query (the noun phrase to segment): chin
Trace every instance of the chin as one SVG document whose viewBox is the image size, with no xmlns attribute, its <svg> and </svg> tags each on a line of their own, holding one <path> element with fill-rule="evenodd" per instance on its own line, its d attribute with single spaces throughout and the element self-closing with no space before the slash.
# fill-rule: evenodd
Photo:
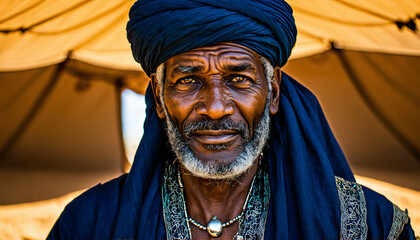
<svg viewBox="0 0 420 240">
<path fill-rule="evenodd" d="M 250 155 L 246 148 L 246 149 L 238 154 L 233 154 L 225 151 L 206 154 L 201 153 L 196 155 L 193 151 L 185 152 L 181 155 L 184 157 L 179 158 L 181 163 L 193 176 L 198 177 L 203 179 L 216 180 L 227 180 L 234 179 L 242 175 L 250 169 L 255 162 L 254 154 Z"/>
<path fill-rule="evenodd" d="M 191 150 L 196 158 L 204 164 L 209 165 L 228 165 L 235 161 L 238 157 L 244 150 L 245 146 L 245 142 L 239 146 L 232 146 L 220 148 L 219 146 L 213 146 L 215 145 L 207 146 L 202 145 L 198 148 L 190 147 Z"/>
</svg>

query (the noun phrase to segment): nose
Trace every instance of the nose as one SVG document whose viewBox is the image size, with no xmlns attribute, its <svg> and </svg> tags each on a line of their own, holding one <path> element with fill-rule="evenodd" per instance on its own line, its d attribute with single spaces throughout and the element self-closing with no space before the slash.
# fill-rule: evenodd
<svg viewBox="0 0 420 240">
<path fill-rule="evenodd" d="M 196 110 L 198 114 L 205 115 L 213 119 L 220 119 L 228 115 L 233 115 L 234 111 L 233 103 L 232 102 L 224 91 L 222 86 L 218 86 L 212 85 L 213 86 L 208 86 L 203 90 L 202 99 L 197 105 Z"/>
</svg>

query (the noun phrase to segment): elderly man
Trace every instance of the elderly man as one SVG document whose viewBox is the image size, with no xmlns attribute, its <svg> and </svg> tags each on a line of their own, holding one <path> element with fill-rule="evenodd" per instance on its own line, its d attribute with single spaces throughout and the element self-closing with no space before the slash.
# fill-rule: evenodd
<svg viewBox="0 0 420 240">
<path fill-rule="evenodd" d="M 68 205 L 51 231 L 49 239 L 262 239 L 414 239 L 408 215 L 382 196 L 354 182 L 354 177 L 326 121 L 316 98 L 306 89 L 280 70 L 289 57 L 296 38 L 296 29 L 291 9 L 286 2 L 278 0 L 224 0 L 216 1 L 202 0 L 150 1 L 142 0 L 135 3 L 131 10 L 127 30 L 134 56 L 152 80 L 146 94 L 147 105 L 144 135 L 130 173 L 91 189 Z"/>
</svg>

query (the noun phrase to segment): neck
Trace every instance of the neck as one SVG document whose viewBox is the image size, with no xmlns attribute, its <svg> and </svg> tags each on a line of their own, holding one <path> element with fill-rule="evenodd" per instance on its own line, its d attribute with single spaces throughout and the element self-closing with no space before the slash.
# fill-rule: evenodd
<svg viewBox="0 0 420 240">
<path fill-rule="evenodd" d="M 209 180 L 200 178 L 193 176 L 181 165 L 181 175 L 184 187 L 184 199 L 185 197 L 187 211 L 189 216 L 201 224 L 206 225 L 209 220 L 216 216 L 222 223 L 228 221 L 241 214 L 243 205 L 246 199 L 253 178 L 257 171 L 258 165 L 258 161 L 256 161 L 249 170 L 236 179 L 232 180 Z"/>
</svg>

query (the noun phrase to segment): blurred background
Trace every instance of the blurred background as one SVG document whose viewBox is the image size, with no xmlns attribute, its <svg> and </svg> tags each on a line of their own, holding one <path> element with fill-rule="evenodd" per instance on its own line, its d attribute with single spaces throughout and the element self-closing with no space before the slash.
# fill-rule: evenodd
<svg viewBox="0 0 420 240">
<path fill-rule="evenodd" d="M 115 177 L 129 170 L 141 136 L 145 109 L 143 96 L 149 80 L 132 56 L 125 32 L 129 9 L 134 1 L 78 0 L 73 1 L 55 0 L 0 1 L 0 223 L 0 239 L 43 239 L 66 204 L 85 189 Z M 408 208 L 415 231 L 420 233 L 420 0 L 300 0 L 291 2 L 298 29 L 298 39 L 290 60 L 283 70 L 313 91 L 318 98 L 330 124 L 359 182 L 383 194 L 402 208 Z"/>
</svg>

